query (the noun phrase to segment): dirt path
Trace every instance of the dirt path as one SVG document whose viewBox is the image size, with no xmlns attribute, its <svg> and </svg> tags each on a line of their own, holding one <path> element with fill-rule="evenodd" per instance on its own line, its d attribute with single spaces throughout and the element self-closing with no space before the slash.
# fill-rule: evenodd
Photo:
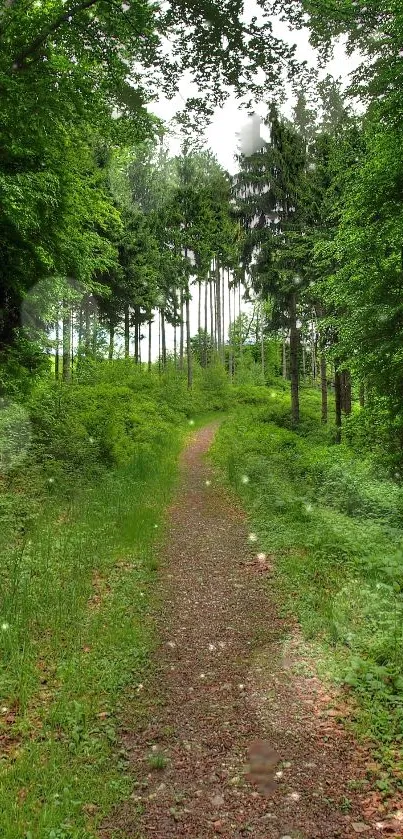
<svg viewBox="0 0 403 839">
<path fill-rule="evenodd" d="M 124 835 L 143 839 L 179 837 L 198 839 L 219 836 L 231 839 L 250 836 L 254 839 L 308 839 L 333 837 L 380 836 L 374 827 L 363 823 L 358 794 L 351 789 L 363 774 L 363 762 L 353 743 L 338 724 L 318 681 L 308 674 L 297 675 L 291 661 L 298 657 L 298 635 L 284 641 L 289 629 L 279 617 L 268 593 L 270 566 L 256 555 L 256 546 L 250 542 L 244 516 L 215 484 L 214 472 L 203 460 L 217 428 L 211 425 L 194 434 L 183 456 L 180 488 L 170 512 L 170 525 L 162 570 L 163 614 L 159 615 L 161 646 L 158 653 L 156 684 L 144 689 L 157 698 L 151 720 L 139 735 L 126 734 L 125 743 L 139 781 L 130 801 L 114 819 L 114 828 L 124 829 Z"/>
</svg>

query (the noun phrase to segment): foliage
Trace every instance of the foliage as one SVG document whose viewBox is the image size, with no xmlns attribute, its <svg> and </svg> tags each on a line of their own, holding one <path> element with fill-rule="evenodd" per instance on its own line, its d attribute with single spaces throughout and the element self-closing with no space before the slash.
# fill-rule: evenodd
<svg viewBox="0 0 403 839">
<path fill-rule="evenodd" d="M 403 670 L 401 533 L 403 502 L 402 487 L 391 480 L 371 458 L 364 460 L 345 444 L 337 447 L 330 444 L 329 432 L 320 425 L 319 394 L 303 390 L 301 422 L 297 432 L 292 429 L 286 400 L 277 387 L 271 391 L 250 387 L 238 391 L 239 408 L 221 425 L 213 450 L 214 460 L 223 468 L 245 503 L 262 550 L 275 557 L 275 584 L 282 601 L 299 619 L 306 635 L 320 643 L 326 651 L 329 666 L 340 682 L 354 688 L 362 704 L 365 733 L 384 744 L 401 739 L 403 692 Z M 250 478 L 246 485 L 242 480 L 243 474 Z"/>
</svg>

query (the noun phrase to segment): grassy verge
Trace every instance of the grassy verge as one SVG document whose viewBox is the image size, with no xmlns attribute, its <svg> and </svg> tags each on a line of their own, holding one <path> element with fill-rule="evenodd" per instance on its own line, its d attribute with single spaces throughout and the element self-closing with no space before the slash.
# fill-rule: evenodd
<svg viewBox="0 0 403 839">
<path fill-rule="evenodd" d="M 105 814 L 130 791 L 130 778 L 125 772 L 125 754 L 119 751 L 117 722 L 122 702 L 140 702 L 154 631 L 146 614 L 157 566 L 155 546 L 161 528 L 163 512 L 175 481 L 177 458 L 186 425 L 182 423 L 172 433 L 158 457 L 134 459 L 124 467 L 99 471 L 97 479 L 71 490 L 68 502 L 56 484 L 49 483 L 43 511 L 10 538 L 15 516 L 10 515 L 8 541 L 2 538 L 0 710 L 0 794 L 1 798 L 0 835 L 6 839 L 87 839 L 94 836 Z"/>
<path fill-rule="evenodd" d="M 333 445 L 332 432 L 320 425 L 320 395 L 306 390 L 302 395 L 302 418 L 298 432 L 291 430 L 289 419 L 289 396 L 277 389 L 241 388 L 238 394 L 239 406 L 220 428 L 211 454 L 242 499 L 258 538 L 259 549 L 275 557 L 274 585 L 283 607 L 297 617 L 307 638 L 313 639 L 326 663 L 327 672 L 358 699 L 357 728 L 375 742 L 384 767 L 390 767 L 378 780 L 381 789 L 387 791 L 403 782 L 402 742 L 403 738 L 403 558 L 402 550 L 403 490 L 370 462 L 359 458 L 346 446 Z"/>
</svg>

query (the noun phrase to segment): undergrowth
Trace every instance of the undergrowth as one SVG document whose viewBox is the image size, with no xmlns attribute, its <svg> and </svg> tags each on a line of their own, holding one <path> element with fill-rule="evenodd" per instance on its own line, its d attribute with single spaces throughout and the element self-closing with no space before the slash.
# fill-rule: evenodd
<svg viewBox="0 0 403 839">
<path fill-rule="evenodd" d="M 3 561 L 0 594 L 0 795 L 1 799 L 0 836 L 6 839 L 89 839 L 98 835 L 98 828 L 107 813 L 131 791 L 132 781 L 117 734 L 120 716 L 128 713 L 133 725 L 142 711 L 142 685 L 147 677 L 154 630 L 148 615 L 158 565 L 157 550 L 165 508 L 175 483 L 177 458 L 185 434 L 198 423 L 197 412 L 225 407 L 223 383 L 207 376 L 190 395 L 183 379 L 170 369 L 165 376 L 134 369 L 133 362 L 87 367 L 69 387 L 42 381 L 24 402 L 4 404 L 0 423 L 0 547 Z"/>
<path fill-rule="evenodd" d="M 238 407 L 221 425 L 211 454 L 241 496 L 257 534 L 261 548 L 275 558 L 275 586 L 284 608 L 298 617 L 305 636 L 318 642 L 326 651 L 326 658 L 331 675 L 358 697 L 360 710 L 356 721 L 360 731 L 377 743 L 384 762 L 390 762 L 400 784 L 403 777 L 403 764 L 395 752 L 403 743 L 403 554 L 402 550 L 403 488 L 391 479 L 378 463 L 355 453 L 347 443 L 335 446 L 333 429 L 320 424 L 320 394 L 312 390 L 303 390 L 301 420 L 298 430 L 292 430 L 288 395 L 276 387 L 271 388 L 240 388 Z"/>
</svg>

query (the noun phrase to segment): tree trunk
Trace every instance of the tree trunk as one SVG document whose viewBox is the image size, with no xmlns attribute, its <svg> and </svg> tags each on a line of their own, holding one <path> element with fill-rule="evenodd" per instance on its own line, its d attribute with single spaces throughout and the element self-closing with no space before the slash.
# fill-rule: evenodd
<svg viewBox="0 0 403 839">
<path fill-rule="evenodd" d="M 204 367 L 207 368 L 207 346 L 208 324 L 208 287 L 207 276 L 205 282 L 204 305 L 204 349 L 203 347 L 204 353 Z"/>
<path fill-rule="evenodd" d="M 62 373 L 63 381 L 71 381 L 71 308 L 69 302 L 65 300 L 63 302 L 63 346 Z"/>
<path fill-rule="evenodd" d="M 183 291 L 183 287 L 181 287 L 180 292 L 180 340 L 179 363 L 179 370 L 181 371 L 183 370 L 184 348 L 184 306 Z"/>
<path fill-rule="evenodd" d="M 148 323 L 148 371 L 151 371 L 152 363 L 152 318 L 150 313 L 150 317 Z"/>
<path fill-rule="evenodd" d="M 91 347 L 91 330 L 90 307 L 90 298 L 91 297 L 87 296 L 85 304 L 85 353 L 87 357 L 90 353 Z"/>
<path fill-rule="evenodd" d="M 312 384 L 314 385 L 316 381 L 317 372 L 316 355 L 315 331 L 314 324 L 312 321 L 311 342 L 311 362 Z"/>
<path fill-rule="evenodd" d="M 297 424 L 299 420 L 299 334 L 297 326 L 297 318 L 296 295 L 292 293 L 289 307 L 290 323 L 290 367 L 291 389 L 291 400 L 292 420 L 293 424 Z"/>
<path fill-rule="evenodd" d="M 282 373 L 283 379 L 287 380 L 287 363 L 286 344 L 286 340 L 284 336 L 282 344 Z"/>
<path fill-rule="evenodd" d="M 200 334 L 201 326 L 201 281 L 199 278 L 198 283 L 198 331 Z"/>
<path fill-rule="evenodd" d="M 335 359 L 335 410 L 336 432 L 336 442 L 340 442 L 341 438 L 342 416 L 342 396 L 341 375 L 337 368 L 337 362 Z"/>
<path fill-rule="evenodd" d="M 186 322 L 187 344 L 187 378 L 188 388 L 191 389 L 193 384 L 192 354 L 191 348 L 191 344 L 190 319 L 190 301 L 189 282 L 186 295 Z"/>
<path fill-rule="evenodd" d="M 233 364 L 232 338 L 231 329 L 231 291 L 228 283 L 228 333 L 229 347 L 228 368 L 230 381 L 232 382 L 233 372 L 232 366 Z"/>
<path fill-rule="evenodd" d="M 161 309 L 161 347 L 162 367 L 164 371 L 166 367 L 166 356 L 167 358 L 166 349 L 166 339 L 165 316 L 165 312 Z"/>
<path fill-rule="evenodd" d="M 213 301 L 213 280 L 211 275 L 209 284 L 210 288 L 210 328 L 211 346 L 214 347 L 214 324 Z"/>
<path fill-rule="evenodd" d="M 328 415 L 328 405 L 327 382 L 327 371 L 326 356 L 324 352 L 322 352 L 320 358 L 321 389 L 321 417 L 322 423 L 327 423 Z"/>
<path fill-rule="evenodd" d="M 216 331 L 217 349 L 220 360 L 222 356 L 221 347 L 221 341 L 222 337 L 221 326 L 221 275 L 219 262 L 217 257 L 216 262 L 216 272 L 215 270 L 216 279 Z"/>
<path fill-rule="evenodd" d="M 125 304 L 124 311 L 124 338 L 125 354 L 125 358 L 128 359 L 130 354 L 130 319 L 129 306 Z"/>
<path fill-rule="evenodd" d="M 306 352 L 305 339 L 303 338 L 301 342 L 302 354 L 302 363 L 303 377 L 305 380 L 306 374 Z"/>
<path fill-rule="evenodd" d="M 262 300 L 261 305 L 261 362 L 262 376 L 263 382 L 265 385 L 265 354 L 264 331 L 264 305 Z"/>
<path fill-rule="evenodd" d="M 238 293 L 239 315 L 239 320 L 240 328 L 239 332 L 240 350 L 240 361 L 242 362 L 243 339 L 242 330 L 241 308 L 241 284 L 239 281 Z"/>
<path fill-rule="evenodd" d="M 60 344 L 60 332 L 59 313 L 58 309 L 56 314 L 55 331 L 55 379 L 58 380 L 59 378 L 60 358 L 59 354 Z"/>
<path fill-rule="evenodd" d="M 351 414 L 352 405 L 351 386 L 351 375 L 349 370 L 343 370 L 341 374 L 341 403 L 343 412 L 347 415 Z"/>
<path fill-rule="evenodd" d="M 115 329 L 114 324 L 112 318 L 110 318 L 109 325 L 109 344 L 108 357 L 110 361 L 113 360 L 114 350 L 114 339 Z"/>
<path fill-rule="evenodd" d="M 226 342 L 225 327 L 225 271 L 226 270 L 222 269 L 222 295 L 221 310 L 222 332 L 221 344 L 222 346 L 222 360 L 224 366 L 225 364 L 225 346 Z"/>
<path fill-rule="evenodd" d="M 92 353 L 95 359 L 97 352 L 98 327 L 98 316 L 96 308 L 93 315 L 92 336 Z"/>
</svg>

